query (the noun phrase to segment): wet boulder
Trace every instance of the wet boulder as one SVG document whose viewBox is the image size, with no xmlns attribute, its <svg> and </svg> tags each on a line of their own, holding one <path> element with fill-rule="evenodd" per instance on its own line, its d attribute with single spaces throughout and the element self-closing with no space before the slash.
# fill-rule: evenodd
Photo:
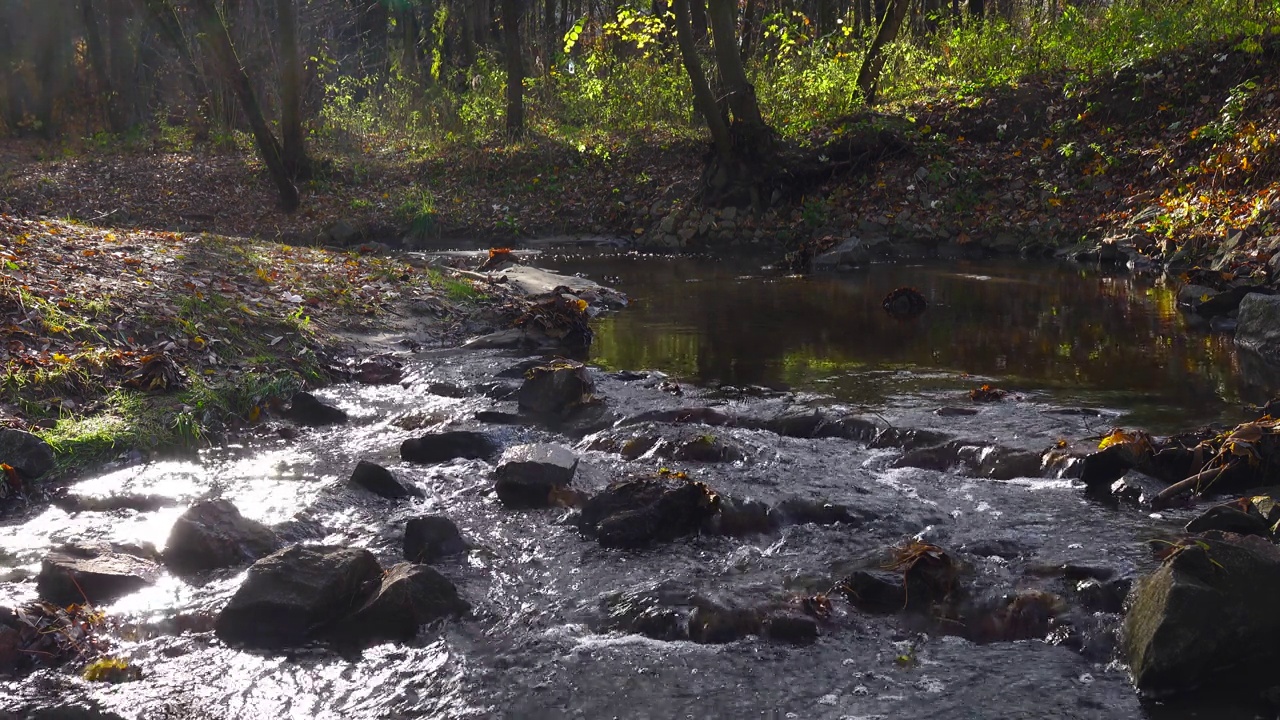
<svg viewBox="0 0 1280 720">
<path fill-rule="evenodd" d="M 105 604 L 153 584 L 162 570 L 157 562 L 105 546 L 66 546 L 49 552 L 43 560 L 37 580 L 37 592 L 42 599 L 64 606 L 75 604 Z"/>
<path fill-rule="evenodd" d="M 47 442 L 32 433 L 14 429 L 1 429 L 0 434 L 0 462 L 8 465 L 13 468 L 21 479 L 32 480 L 41 477 L 53 469 L 55 461 L 54 452 Z"/>
<path fill-rule="evenodd" d="M 688 617 L 688 635 L 690 640 L 704 644 L 721 644 L 733 642 L 750 635 L 760 635 L 762 628 L 762 618 L 760 612 L 753 608 L 739 608 L 699 599 Z"/>
<path fill-rule="evenodd" d="M 453 521 L 443 516 L 424 516 L 409 519 L 406 524 L 404 538 L 404 555 L 408 561 L 421 563 L 433 563 L 444 557 L 468 551 L 470 547 Z"/>
<path fill-rule="evenodd" d="M 335 639 L 344 643 L 364 645 L 385 641 L 401 641 L 411 639 L 421 626 L 446 617 L 466 615 L 470 612 L 470 605 L 460 597 L 454 584 L 429 565 L 411 563 L 400 563 L 388 569 L 374 593 L 357 609 L 338 623 L 334 630 Z"/>
<path fill-rule="evenodd" d="M 699 532 L 705 522 L 718 512 L 719 497 L 704 484 L 683 479 L 643 478 L 614 483 L 585 503 L 579 519 L 579 528 L 595 534 L 601 546 L 619 548 L 639 548 L 656 541 L 669 541 Z"/>
<path fill-rule="evenodd" d="M 402 459 L 410 462 L 427 464 L 447 462 L 456 458 L 471 459 L 487 459 L 498 452 L 498 444 L 486 434 L 472 431 L 448 431 L 428 434 L 418 438 L 411 438 L 404 441 L 400 449 Z"/>
<path fill-rule="evenodd" d="M 1212 506 L 1195 518 L 1188 522 L 1185 528 L 1188 533 L 1199 533 L 1214 530 L 1242 535 L 1254 535 L 1262 537 L 1271 537 L 1271 524 L 1247 497 L 1239 501 Z"/>
<path fill-rule="evenodd" d="M 497 496 L 504 506 L 515 509 L 548 507 L 553 503 L 553 490 L 567 487 L 575 474 L 579 460 L 575 454 L 562 446 L 551 444 L 528 444 L 509 448 L 503 455 L 493 474 Z"/>
<path fill-rule="evenodd" d="M 876 570 L 858 570 L 843 580 L 840 587 L 851 604 L 865 612 L 881 614 L 890 614 L 906 609 L 908 601 L 907 589 L 901 575 L 891 572 Z"/>
<path fill-rule="evenodd" d="M 793 497 L 782 500 L 773 510 L 781 522 L 788 524 L 810 524 L 823 525 L 844 524 L 858 526 L 875 519 L 878 515 L 868 511 L 808 498 Z"/>
<path fill-rule="evenodd" d="M 962 630 L 959 634 L 974 642 L 982 643 L 1001 642 L 1043 638 L 1049 633 L 1054 620 L 1065 612 L 1066 606 L 1060 598 L 1054 594 L 1037 590 L 1026 590 L 1018 592 L 1003 594 L 977 602 L 964 609 L 960 620 Z"/>
<path fill-rule="evenodd" d="M 747 498 L 735 498 L 724 495 L 718 495 L 718 510 L 704 525 L 703 530 L 709 533 L 734 537 L 757 534 L 775 533 L 782 524 L 782 517 L 776 510 L 764 502 Z"/>
<path fill-rule="evenodd" d="M 795 612 L 774 612 L 764 618 L 761 629 L 763 636 L 771 640 L 794 644 L 811 644 L 817 640 L 819 633 L 818 623 L 813 617 Z"/>
<path fill-rule="evenodd" d="M 423 497 L 421 490 L 398 479 L 387 469 L 377 464 L 361 459 L 357 464 L 350 478 L 350 483 L 382 497 L 390 499 L 402 499 L 410 497 Z"/>
<path fill-rule="evenodd" d="M 287 648 L 303 644 L 344 616 L 353 607 L 361 607 L 381 582 L 382 570 L 374 556 L 366 549 L 294 545 L 259 560 L 250 568 L 243 583 L 217 617 L 214 631 L 223 642 L 267 649 Z"/>
<path fill-rule="evenodd" d="M 284 412 L 286 418 L 300 425 L 313 426 L 322 426 L 347 422 L 348 416 L 346 412 L 334 406 L 324 403 L 308 392 L 298 391 L 292 397 L 290 403 Z"/>
<path fill-rule="evenodd" d="M 194 504 L 178 518 L 170 532 L 164 553 L 165 564 L 176 572 L 185 574 L 235 566 L 256 560 L 277 550 L 282 544 L 274 532 L 261 523 L 245 518 L 233 504 L 226 500 L 207 500 Z"/>
<path fill-rule="evenodd" d="M 859 237 L 850 237 L 832 248 L 814 256 L 811 262 L 812 269 L 819 272 L 845 270 L 865 265 L 871 260 L 871 253 L 869 248 Z"/>
<path fill-rule="evenodd" d="M 1250 293 L 1241 300 L 1239 307 L 1234 342 L 1239 347 L 1248 349 L 1271 363 L 1280 362 L 1280 296 Z"/>
<path fill-rule="evenodd" d="M 1156 571 L 1138 580 L 1130 594 L 1123 629 L 1123 647 L 1135 685 L 1140 691 L 1154 696 L 1169 695 L 1267 674 L 1280 658 L 1280 614 L 1275 612 L 1275 598 L 1280 595 L 1280 548 L 1260 537 L 1213 532 L 1180 544 Z"/>
<path fill-rule="evenodd" d="M 746 451 L 739 443 L 723 436 L 705 433 L 684 437 L 674 441 L 661 441 L 655 452 L 660 456 L 679 461 L 711 463 L 736 462 L 746 458 Z"/>
<path fill-rule="evenodd" d="M 537 416 L 562 417 L 594 400 L 595 384 L 586 366 L 576 362 L 563 361 L 548 365 L 540 365 L 529 370 L 517 394 L 517 402 L 521 411 Z"/>
</svg>

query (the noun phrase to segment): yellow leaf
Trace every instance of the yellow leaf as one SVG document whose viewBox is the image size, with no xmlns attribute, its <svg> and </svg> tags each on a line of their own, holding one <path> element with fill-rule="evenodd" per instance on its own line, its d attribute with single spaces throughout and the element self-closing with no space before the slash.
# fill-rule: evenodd
<svg viewBox="0 0 1280 720">
<path fill-rule="evenodd" d="M 54 353 L 52 357 L 54 361 L 63 364 L 69 363 L 72 359 L 70 357 L 64 354 L 60 353 Z"/>
<path fill-rule="evenodd" d="M 1047 201 L 1048 204 L 1053 207 L 1057 207 L 1062 205 L 1061 199 L 1054 197 L 1056 198 L 1049 198 Z"/>
<path fill-rule="evenodd" d="M 1053 142 L 1052 138 L 1046 138 L 1042 145 L 1042 149 L 1047 149 L 1052 146 Z"/>
<path fill-rule="evenodd" d="M 1117 428 L 1108 436 L 1103 439 L 1098 446 L 1099 450 L 1103 450 L 1113 445 L 1129 443 L 1135 440 L 1135 436 L 1125 432 L 1124 430 Z"/>
<path fill-rule="evenodd" d="M 251 424 L 255 422 L 259 419 L 261 412 L 260 407 L 255 405 L 248 413 L 248 420 Z"/>
<path fill-rule="evenodd" d="M 61 325 L 53 325 L 48 327 L 48 330 L 53 333 L 60 333 L 65 331 L 65 327 Z"/>
<path fill-rule="evenodd" d="M 929 134 L 932 130 L 931 126 L 926 124 L 927 125 L 923 126 L 921 130 L 922 134 Z"/>
<path fill-rule="evenodd" d="M 1210 295 L 1206 293 L 1201 295 L 1200 300 L 1201 302 L 1205 302 L 1209 300 L 1211 296 Z"/>
</svg>

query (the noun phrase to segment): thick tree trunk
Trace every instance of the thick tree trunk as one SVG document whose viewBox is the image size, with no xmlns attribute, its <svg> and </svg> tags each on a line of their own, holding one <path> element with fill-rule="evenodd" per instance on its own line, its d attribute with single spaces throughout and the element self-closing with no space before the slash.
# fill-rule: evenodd
<svg viewBox="0 0 1280 720">
<path fill-rule="evenodd" d="M 690 8 L 690 0 L 672 0 L 672 5 L 676 18 L 676 37 L 683 64 L 691 82 L 695 108 L 703 117 L 708 127 L 717 154 L 726 162 L 732 160 L 733 146 L 727 122 L 720 112 L 715 98 L 706 79 L 695 45 L 695 31 L 692 26 Z"/>
<path fill-rule="evenodd" d="M 309 170 L 302 124 L 301 92 L 302 78 L 301 58 L 298 43 L 298 25 L 296 0 L 277 0 L 276 4 L 281 54 L 281 118 L 282 160 L 286 174 L 292 179 L 306 176 Z"/>
<path fill-rule="evenodd" d="M 250 77 L 237 56 L 226 25 L 215 4 L 215 0 L 193 0 L 203 31 L 204 38 L 216 60 L 222 75 L 237 97 L 249 122 L 260 154 L 273 180 L 277 186 L 284 211 L 290 213 L 298 208 L 300 201 L 298 192 L 285 168 L 282 148 L 272 132 L 264 116 Z"/>
<path fill-rule="evenodd" d="M 892 4 L 868 50 L 858 75 L 857 86 L 866 105 L 873 105 L 876 101 L 879 88 L 880 77 L 886 60 L 884 51 L 888 45 L 897 39 L 901 27 L 911 0 L 892 0 Z"/>
<path fill-rule="evenodd" d="M 695 44 L 703 41 L 706 37 L 708 33 L 708 24 L 706 0 L 691 0 L 690 7 L 692 31 L 692 36 Z"/>
<path fill-rule="evenodd" d="M 518 137 L 524 134 L 525 128 L 523 93 L 524 71 L 519 29 L 523 8 L 522 0 L 501 0 L 505 59 L 507 74 L 506 105 L 506 131 L 510 137 Z"/>
</svg>

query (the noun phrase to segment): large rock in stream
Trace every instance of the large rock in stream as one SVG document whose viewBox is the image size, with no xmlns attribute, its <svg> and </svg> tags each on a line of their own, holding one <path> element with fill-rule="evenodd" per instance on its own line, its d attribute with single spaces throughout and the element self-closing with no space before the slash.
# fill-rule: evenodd
<svg viewBox="0 0 1280 720">
<path fill-rule="evenodd" d="M 579 518 L 579 528 L 594 533 L 601 546 L 619 548 L 639 548 L 656 541 L 670 541 L 680 537 L 697 533 L 718 511 L 718 498 L 712 490 L 702 483 L 680 479 L 642 478 L 614 483 L 585 503 Z"/>
<path fill-rule="evenodd" d="M 403 545 L 405 558 L 412 562 L 433 563 L 444 557 L 465 552 L 470 549 L 470 545 L 462 536 L 456 524 L 451 520 L 442 516 L 424 516 L 409 519 L 406 524 Z"/>
<path fill-rule="evenodd" d="M 53 469 L 55 462 L 54 452 L 46 441 L 28 432 L 14 429 L 2 429 L 0 433 L 0 462 L 12 466 L 20 478 L 27 480 L 39 478 Z"/>
<path fill-rule="evenodd" d="M 402 499 L 412 497 L 423 497 L 423 492 L 414 486 L 405 483 L 397 478 L 387 469 L 377 464 L 360 459 L 353 472 L 349 483 L 387 499 Z"/>
<path fill-rule="evenodd" d="M 177 573 L 193 573 L 234 566 L 254 561 L 279 549 L 281 542 L 274 532 L 261 523 L 243 517 L 237 508 L 228 500 L 208 500 L 195 503 L 177 519 L 170 533 L 164 554 L 164 562 Z"/>
<path fill-rule="evenodd" d="M 285 417 L 298 424 L 315 427 L 347 422 L 348 417 L 346 412 L 334 406 L 324 403 L 310 393 L 299 391 L 292 396 L 289 406 L 284 413 Z"/>
<path fill-rule="evenodd" d="M 549 365 L 535 367 L 528 371 L 526 378 L 516 396 L 520 410 L 533 415 L 549 417 L 563 417 L 575 410 L 588 404 L 594 399 L 595 384 L 586 366 L 580 363 L 565 361 Z"/>
<path fill-rule="evenodd" d="M 1272 670 L 1280 659 L 1280 616 L 1274 605 L 1280 594 L 1280 548 L 1260 537 L 1211 532 L 1187 540 L 1153 573 L 1140 579 L 1131 592 L 1123 630 L 1124 648 L 1135 685 L 1146 694 L 1161 696 L 1228 684 L 1235 687 L 1253 677 L 1273 677 Z"/>
<path fill-rule="evenodd" d="M 1280 296 L 1251 293 L 1243 298 L 1239 305 L 1236 330 L 1234 340 L 1236 345 L 1254 352 L 1271 363 L 1280 363 Z"/>
<path fill-rule="evenodd" d="M 402 459 L 410 462 L 427 464 L 447 462 L 454 459 L 487 459 L 498 452 L 498 444 L 486 434 L 472 431 L 446 431 L 448 432 L 433 433 L 417 438 L 410 438 L 402 443 L 400 451 Z"/>
<path fill-rule="evenodd" d="M 549 507 L 552 503 L 552 494 L 554 490 L 567 487 L 571 482 L 580 460 L 575 454 L 562 446 L 550 444 L 528 444 L 509 448 L 504 454 L 493 474 L 497 496 L 504 506 L 515 509 Z"/>
<path fill-rule="evenodd" d="M 243 583 L 217 617 L 215 628 L 216 635 L 225 642 L 252 647 L 273 649 L 297 646 L 331 628 L 352 609 L 363 606 L 382 580 L 382 569 L 370 551 L 357 548 L 294 545 L 259 560 L 250 568 Z"/>
<path fill-rule="evenodd" d="M 434 569 L 426 565 L 407 563 L 400 563 L 388 569 L 378 588 L 370 598 L 335 628 L 334 637 L 339 641 L 364 645 L 382 641 L 407 640 L 412 638 L 421 626 L 449 616 L 464 615 L 470 612 L 470 605 L 460 597 L 454 584 Z"/>
<path fill-rule="evenodd" d="M 50 552 L 43 560 L 37 583 L 37 590 L 42 599 L 64 606 L 75 604 L 105 604 L 153 584 L 161 572 L 160 566 L 151 560 L 136 556 L 108 546 L 67 546 Z"/>
</svg>

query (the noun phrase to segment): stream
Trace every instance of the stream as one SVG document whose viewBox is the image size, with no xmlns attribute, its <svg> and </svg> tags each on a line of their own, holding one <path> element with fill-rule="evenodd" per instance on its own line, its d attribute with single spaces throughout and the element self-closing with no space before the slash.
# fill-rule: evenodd
<svg viewBox="0 0 1280 720">
<path fill-rule="evenodd" d="M 369 548 L 386 566 L 399 559 L 405 519 L 430 513 L 451 517 L 477 548 L 436 565 L 473 606 L 472 616 L 423 628 L 412 643 L 382 645 L 345 657 L 319 646 L 281 655 L 229 649 L 211 633 L 213 619 L 244 577 L 243 569 L 213 574 L 198 584 L 170 576 L 107 607 L 119 653 L 142 669 L 143 680 L 111 685 L 51 670 L 0 684 L 0 717 L 29 718 L 952 718 L 1247 718 L 1253 708 L 1142 702 L 1113 652 L 1119 613 L 1086 598 L 1077 574 L 1126 580 L 1156 566 L 1146 541 L 1174 534 L 1194 510 L 1152 512 L 1087 500 L 1079 484 L 1051 469 L 996 479 L 981 471 L 900 466 L 906 448 L 835 438 L 790 437 L 743 425 L 707 430 L 744 451 L 735 462 L 692 462 L 590 449 L 615 429 L 567 435 L 540 426 L 483 424 L 474 414 L 515 405 L 487 398 L 480 388 L 523 358 L 495 351 L 428 351 L 405 355 L 406 376 L 399 386 L 338 385 L 316 392 L 350 414 L 345 426 L 302 430 L 295 440 L 268 433 L 202 452 L 196 459 L 134 465 L 75 483 L 68 492 L 87 501 L 124 495 L 148 500 L 129 507 L 70 513 L 53 506 L 0 527 L 0 606 L 35 599 L 34 576 L 47 549 L 73 540 L 163 544 L 175 519 L 197 498 L 223 497 L 290 540 Z M 546 268 L 585 275 L 629 294 L 632 307 L 597 318 L 589 362 L 611 417 L 621 419 L 651 410 L 712 406 L 741 417 L 771 417 L 801 408 L 856 415 L 890 427 L 930 430 L 981 446 L 1039 453 L 1060 440 L 1088 445 L 1117 425 L 1168 433 L 1212 421 L 1241 422 L 1243 403 L 1264 399 L 1236 358 L 1229 338 L 1189 324 L 1174 306 L 1174 291 L 1153 280 L 1049 264 L 997 263 L 877 266 L 841 277 L 771 277 L 753 263 L 623 255 L 556 255 L 538 259 Z M 618 628 L 618 608 L 628 602 L 694 594 L 730 604 L 766 603 L 829 592 L 851 569 L 914 537 L 962 554 L 980 594 L 1045 591 L 1064 598 L 1071 628 L 1046 639 L 981 642 L 900 616 L 865 614 L 832 594 L 833 612 L 813 644 L 792 645 L 753 636 L 722 644 L 656 640 Z M 491 463 L 477 459 L 415 466 L 398 457 L 402 440 L 442 428 L 483 430 L 504 444 L 560 442 L 581 457 L 573 487 L 590 494 L 624 474 L 677 468 L 724 494 L 776 503 L 792 497 L 847 505 L 867 519 L 860 526 L 792 524 L 770 534 L 733 537 L 701 535 L 630 552 L 603 548 L 566 523 L 567 509 L 505 511 L 492 495 Z M 425 492 L 422 500 L 391 502 L 347 486 L 352 467 L 361 459 L 379 463 Z M 879 306 L 886 292 L 906 284 L 920 289 L 930 308 L 915 320 L 895 320 Z M 1011 392 L 1001 403 L 972 403 L 967 391 L 987 382 Z"/>
</svg>

